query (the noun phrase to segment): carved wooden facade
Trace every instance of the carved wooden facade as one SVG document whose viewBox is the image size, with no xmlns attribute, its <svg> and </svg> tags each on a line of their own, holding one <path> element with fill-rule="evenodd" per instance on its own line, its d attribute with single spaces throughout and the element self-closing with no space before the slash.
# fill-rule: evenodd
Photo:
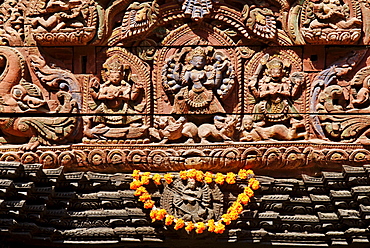
<svg viewBox="0 0 370 248">
<path fill-rule="evenodd" d="M 20 240 L 43 246 L 90 244 L 109 245 L 156 245 L 156 241 L 167 247 L 180 237 L 186 245 L 216 238 L 223 243 L 253 242 L 263 245 L 355 245 L 369 241 L 369 192 L 368 164 L 370 159 L 370 6 L 368 1 L 333 0 L 269 1 L 164 0 L 144 1 L 118 0 L 4 0 L 0 5 L 0 150 L 1 239 L 11 244 Z M 194 169 L 219 173 L 236 172 L 240 169 L 254 169 L 262 186 L 238 220 L 221 235 L 205 234 L 198 239 L 192 234 L 167 229 L 161 224 L 150 222 L 149 214 L 136 199 L 129 187 L 131 172 L 136 169 L 163 173 Z M 150 185 L 155 201 L 169 211 L 193 220 L 220 217 L 245 182 L 241 180 L 231 187 L 222 186 L 193 185 L 179 181 L 172 187 Z M 188 189 L 200 193 L 196 216 L 190 208 L 183 207 L 173 191 Z"/>
</svg>

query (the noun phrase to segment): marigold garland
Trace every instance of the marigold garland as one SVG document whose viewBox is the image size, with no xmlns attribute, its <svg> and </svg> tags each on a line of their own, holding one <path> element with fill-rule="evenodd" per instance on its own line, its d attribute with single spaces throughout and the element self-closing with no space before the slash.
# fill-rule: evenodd
<svg viewBox="0 0 370 248">
<path fill-rule="evenodd" d="M 175 177 L 170 173 L 168 173 L 163 176 L 157 174 L 151 175 L 150 171 L 142 173 L 138 170 L 134 170 L 132 174 L 133 180 L 130 184 L 130 189 L 135 190 L 134 195 L 139 197 L 139 201 L 144 202 L 144 209 L 151 209 L 150 216 L 153 222 L 163 220 L 167 226 L 174 224 L 174 229 L 177 230 L 184 228 L 188 232 L 194 231 L 199 234 L 204 232 L 204 230 L 220 234 L 225 231 L 225 225 L 229 225 L 234 220 L 238 219 L 243 210 L 243 205 L 249 204 L 250 198 L 254 196 L 254 190 L 257 190 L 260 186 L 258 181 L 253 176 L 248 181 L 248 185 L 244 188 L 243 192 L 239 194 L 236 201 L 232 203 L 232 204 L 217 222 L 213 218 L 206 223 L 200 222 L 194 223 L 190 221 L 185 222 L 183 219 L 174 217 L 173 215 L 168 214 L 165 209 L 160 209 L 155 207 L 155 203 L 152 199 L 151 196 L 143 185 L 148 185 L 151 178 L 155 185 L 160 185 L 162 179 L 166 181 L 167 184 L 171 184 Z M 225 183 L 232 184 L 236 183 L 237 178 L 244 180 L 251 176 L 255 175 L 252 170 L 241 169 L 237 174 L 230 172 L 225 175 L 221 173 L 214 174 L 210 172 L 205 172 L 193 169 L 185 171 L 180 171 L 179 176 L 182 180 L 191 179 L 209 184 L 214 181 L 217 184 L 221 185 Z"/>
</svg>

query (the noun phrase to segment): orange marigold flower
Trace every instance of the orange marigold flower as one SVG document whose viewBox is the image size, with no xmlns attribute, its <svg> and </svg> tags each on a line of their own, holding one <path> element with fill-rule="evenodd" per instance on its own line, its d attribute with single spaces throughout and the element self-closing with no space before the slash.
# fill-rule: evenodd
<svg viewBox="0 0 370 248">
<path fill-rule="evenodd" d="M 208 223 L 208 231 L 210 232 L 214 232 L 215 228 L 215 223 L 213 219 L 209 219 L 207 225 Z"/>
<path fill-rule="evenodd" d="M 145 187 L 141 186 L 138 188 L 137 188 L 134 194 L 136 196 L 140 196 L 144 193 L 147 193 L 147 191 Z"/>
<path fill-rule="evenodd" d="M 167 214 L 167 211 L 164 209 L 160 209 L 157 214 L 156 216 L 156 220 L 161 220 L 165 218 Z"/>
<path fill-rule="evenodd" d="M 218 184 L 222 185 L 224 183 L 225 177 L 223 174 L 219 173 L 217 173 L 215 177 L 215 182 Z"/>
<path fill-rule="evenodd" d="M 200 182 L 203 181 L 204 175 L 205 174 L 201 171 L 196 171 L 196 180 Z"/>
<path fill-rule="evenodd" d="M 181 171 L 180 170 L 179 175 L 182 180 L 186 180 L 188 178 L 187 175 L 187 171 Z"/>
<path fill-rule="evenodd" d="M 215 228 L 214 232 L 220 234 L 222 234 L 225 230 L 225 224 L 224 226 L 221 222 L 217 222 L 215 226 Z"/>
<path fill-rule="evenodd" d="M 157 213 L 158 215 L 158 210 L 154 209 L 153 208 L 150 212 L 150 217 L 152 220 L 153 223 L 156 219 Z"/>
<path fill-rule="evenodd" d="M 141 179 L 140 178 L 140 170 L 134 170 L 132 174 L 132 177 L 137 180 Z"/>
<path fill-rule="evenodd" d="M 148 200 L 144 202 L 144 207 L 145 209 L 149 209 L 153 208 L 153 207 L 155 203 L 153 200 Z"/>
<path fill-rule="evenodd" d="M 252 183 L 253 185 L 254 180 L 255 181 L 257 180 L 253 177 L 254 178 L 250 178 L 248 182 L 250 186 Z"/>
<path fill-rule="evenodd" d="M 151 199 L 151 195 L 148 193 L 144 193 L 139 197 L 139 201 L 144 202 Z"/>
<path fill-rule="evenodd" d="M 230 225 L 231 224 L 231 220 L 229 214 L 223 214 L 222 216 L 222 220 L 226 225 Z"/>
<path fill-rule="evenodd" d="M 196 176 L 196 170 L 195 169 L 191 169 L 187 171 L 187 177 L 190 178 L 195 178 Z"/>
<path fill-rule="evenodd" d="M 204 178 L 205 182 L 209 184 L 210 183 L 212 182 L 213 178 L 213 174 L 210 172 L 206 172 L 204 176 Z"/>
<path fill-rule="evenodd" d="M 260 188 L 260 185 L 258 181 L 257 180 L 253 182 L 251 186 L 252 189 L 255 190 L 256 190 Z"/>
<path fill-rule="evenodd" d="M 233 211 L 237 212 L 239 214 L 243 211 L 243 207 L 240 203 L 236 201 L 237 202 L 233 202 L 232 206 L 228 208 L 230 209 L 227 210 L 227 213 L 231 213 Z"/>
<path fill-rule="evenodd" d="M 153 175 L 152 179 L 154 183 L 154 184 L 159 185 L 161 185 L 161 180 L 162 176 L 158 174 L 154 174 L 156 175 Z"/>
<path fill-rule="evenodd" d="M 174 227 L 175 230 L 178 230 L 184 227 L 185 224 L 183 219 L 177 219 L 177 220 Z"/>
<path fill-rule="evenodd" d="M 239 178 L 242 179 L 246 179 L 248 176 L 248 174 L 246 170 L 244 169 L 240 169 L 238 173 Z"/>
<path fill-rule="evenodd" d="M 228 172 L 226 176 L 226 182 L 229 184 L 235 184 L 236 182 L 236 175 L 232 172 Z"/>
<path fill-rule="evenodd" d="M 135 180 L 131 182 L 130 185 L 130 189 L 136 190 L 137 189 L 142 186 L 142 185 L 141 181 Z"/>
<path fill-rule="evenodd" d="M 202 222 L 198 222 L 196 225 L 196 233 L 198 234 L 203 233 L 203 232 L 206 228 L 205 224 Z"/>
<path fill-rule="evenodd" d="M 167 215 L 165 219 L 165 225 L 172 225 L 172 224 L 174 220 L 174 216 L 172 215 Z"/>
<path fill-rule="evenodd" d="M 186 225 L 185 230 L 188 232 L 192 231 L 195 227 L 194 223 L 190 221 L 191 222 L 187 222 Z"/>
<path fill-rule="evenodd" d="M 254 191 L 249 187 L 245 187 L 244 189 L 244 193 L 249 197 L 253 197 L 254 195 Z"/>
<path fill-rule="evenodd" d="M 173 177 L 171 173 L 168 173 L 164 175 L 164 178 L 167 184 L 171 184 L 173 181 Z"/>
</svg>

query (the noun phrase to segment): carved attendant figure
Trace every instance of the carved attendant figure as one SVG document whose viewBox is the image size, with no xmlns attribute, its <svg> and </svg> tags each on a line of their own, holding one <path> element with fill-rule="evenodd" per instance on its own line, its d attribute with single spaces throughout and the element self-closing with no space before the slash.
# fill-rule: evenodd
<svg viewBox="0 0 370 248">
<path fill-rule="evenodd" d="M 286 74 L 286 69 L 291 65 L 287 62 L 284 62 L 277 58 L 275 58 L 266 63 L 262 61 L 262 64 L 267 63 L 263 78 L 258 83 L 258 88 L 254 87 L 257 83 L 257 75 L 249 81 L 249 86 L 252 93 L 260 102 L 255 105 L 254 113 L 258 113 L 254 116 L 256 121 L 260 122 L 259 126 L 269 125 L 277 123 L 282 123 L 286 124 L 291 118 L 301 118 L 291 100 L 297 94 L 298 88 L 302 82 L 302 75 L 298 73 L 293 74 L 291 79 Z"/>
<path fill-rule="evenodd" d="M 127 114 L 132 114 L 136 112 L 131 105 L 131 101 L 135 100 L 139 96 L 141 87 L 138 83 L 131 85 L 123 79 L 127 76 L 124 72 L 129 73 L 129 68 L 125 66 L 117 59 L 113 55 L 103 66 L 106 70 L 106 77 L 107 81 L 101 85 L 96 81 L 93 82 L 91 92 L 91 96 L 95 99 L 102 102 L 101 103 L 96 110 L 96 113 L 115 114 L 120 114 L 122 115 L 106 116 L 96 116 L 93 121 L 100 124 L 98 127 L 104 127 L 107 125 L 119 126 L 132 123 L 140 119 L 139 116 L 124 115 Z"/>
</svg>

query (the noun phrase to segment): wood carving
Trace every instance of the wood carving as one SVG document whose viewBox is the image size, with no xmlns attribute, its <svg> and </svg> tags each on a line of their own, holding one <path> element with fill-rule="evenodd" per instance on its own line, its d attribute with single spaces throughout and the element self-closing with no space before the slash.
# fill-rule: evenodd
<svg viewBox="0 0 370 248">
<path fill-rule="evenodd" d="M 180 240 L 183 246 L 240 245 L 244 242 L 290 246 L 356 246 L 369 240 L 370 191 L 369 187 L 370 141 L 370 53 L 368 47 L 370 39 L 370 4 L 365 0 L 271 0 L 267 1 L 167 0 L 99 0 L 5 0 L 0 3 L 0 215 L 0 241 L 7 247 L 21 247 L 28 245 L 51 247 L 64 246 L 154 246 L 173 247 L 173 240 Z M 236 172 L 252 173 L 248 169 L 255 170 L 262 187 L 254 192 L 239 192 L 254 182 Z M 198 173 L 183 179 L 179 171 L 194 170 Z M 162 217 L 149 214 L 159 207 L 166 211 Z M 171 219 L 183 221 L 184 229 L 175 230 L 181 223 L 169 224 Z M 233 208 L 239 208 L 238 216 L 231 213 Z"/>
</svg>

